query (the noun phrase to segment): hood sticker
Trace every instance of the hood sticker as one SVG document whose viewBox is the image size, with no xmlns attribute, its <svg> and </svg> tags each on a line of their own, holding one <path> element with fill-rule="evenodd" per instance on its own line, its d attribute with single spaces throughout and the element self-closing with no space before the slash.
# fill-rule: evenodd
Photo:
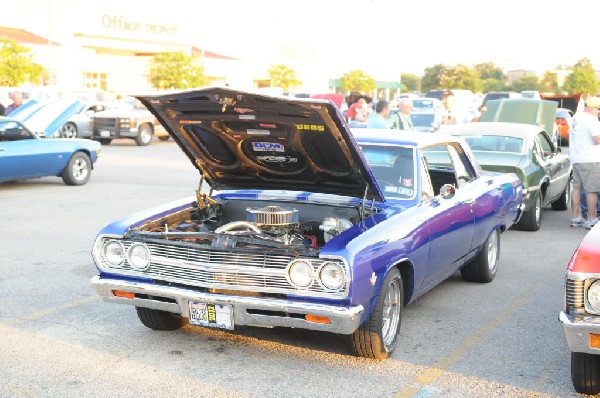
<svg viewBox="0 0 600 398">
<path fill-rule="evenodd" d="M 323 125 L 316 125 L 300 124 L 296 124 L 296 126 L 295 126 L 297 130 L 302 130 L 321 131 L 325 131 L 325 129 Z"/>
<path fill-rule="evenodd" d="M 285 152 L 285 150 L 284 145 L 280 144 L 281 143 L 265 142 L 252 142 L 252 147 L 255 152 L 266 152 L 270 151 L 281 152 Z"/>
<path fill-rule="evenodd" d="M 200 120 L 181 120 L 178 122 L 182 125 L 200 124 L 202 124 L 202 121 Z"/>
<path fill-rule="evenodd" d="M 298 163 L 298 159 L 288 156 L 270 156 L 266 155 L 268 156 L 257 156 L 256 159 L 264 162 L 271 163 Z"/>
<path fill-rule="evenodd" d="M 234 111 L 241 114 L 251 113 L 255 111 L 254 110 L 249 108 L 236 107 L 235 109 L 234 107 Z"/>
<path fill-rule="evenodd" d="M 227 106 L 234 106 L 237 102 L 237 101 L 230 97 L 227 97 L 221 98 L 217 95 L 214 95 L 215 99 L 218 99 L 220 105 L 222 105 L 222 112 L 223 114 L 226 110 Z"/>
<path fill-rule="evenodd" d="M 256 116 L 254 115 L 241 115 L 240 113 L 239 118 L 239 119 L 244 120 L 255 120 L 256 118 Z"/>
<path fill-rule="evenodd" d="M 269 130 L 261 129 L 247 129 L 246 132 L 249 135 L 270 135 L 270 131 Z"/>
</svg>

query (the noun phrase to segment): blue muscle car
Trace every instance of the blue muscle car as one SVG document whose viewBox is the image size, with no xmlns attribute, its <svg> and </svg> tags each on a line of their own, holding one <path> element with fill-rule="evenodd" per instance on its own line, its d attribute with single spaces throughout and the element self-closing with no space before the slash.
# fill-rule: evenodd
<svg viewBox="0 0 600 398">
<path fill-rule="evenodd" d="M 60 176 L 67 185 L 82 185 L 88 182 L 94 165 L 100 152 L 101 147 L 100 143 L 92 141 L 79 139 L 65 139 L 43 138 L 54 135 L 65 122 L 76 107 L 76 103 L 61 101 L 44 104 L 26 104 L 14 111 L 15 117 L 0 117 L 0 182 L 20 180 L 50 176 Z"/>
<path fill-rule="evenodd" d="M 206 181 L 212 189 L 208 192 L 199 190 L 196 196 L 141 212 L 106 226 L 98 235 L 91 251 L 99 273 L 91 283 L 105 301 L 134 305 L 142 324 L 156 330 L 176 330 L 186 323 L 199 326 L 232 329 L 238 325 L 294 327 L 352 335 L 353 349 L 358 356 L 386 359 L 397 346 L 403 307 L 458 270 L 467 281 L 492 282 L 498 270 L 501 234 L 519 218 L 523 192 L 516 174 L 483 173 L 463 139 L 441 134 L 414 134 L 388 130 L 360 129 L 352 133 L 334 103 L 325 100 L 285 98 L 238 91 L 227 88 L 205 88 L 194 91 L 137 97 L 150 109 L 201 174 L 201 184 Z"/>
</svg>

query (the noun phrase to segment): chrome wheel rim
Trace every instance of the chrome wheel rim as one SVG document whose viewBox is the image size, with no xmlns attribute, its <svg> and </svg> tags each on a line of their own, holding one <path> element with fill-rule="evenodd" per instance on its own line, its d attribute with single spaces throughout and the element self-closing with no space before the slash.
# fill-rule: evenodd
<svg viewBox="0 0 600 398">
<path fill-rule="evenodd" d="M 382 322 L 382 335 L 385 345 L 388 346 L 392 344 L 396 336 L 397 329 L 400 322 L 401 308 L 401 290 L 397 280 L 393 280 L 388 287 L 386 295 L 384 300 Z"/>
<path fill-rule="evenodd" d="M 147 143 L 151 142 L 152 136 L 150 129 L 144 128 L 140 131 L 140 135 L 142 142 Z"/>
<path fill-rule="evenodd" d="M 75 179 L 80 181 L 85 179 L 87 176 L 89 172 L 87 165 L 87 163 L 84 159 L 80 158 L 75 160 L 73 164 L 72 169 L 73 175 Z"/>
<path fill-rule="evenodd" d="M 487 251 L 487 257 L 488 267 L 490 271 L 494 271 L 497 265 L 498 255 L 498 235 L 497 231 L 493 231 L 488 240 L 486 249 Z"/>
<path fill-rule="evenodd" d="M 69 123 L 67 123 L 63 128 L 63 136 L 66 138 L 75 138 L 76 136 L 76 128 L 73 124 Z"/>
<path fill-rule="evenodd" d="M 536 224 L 539 225 L 541 220 L 541 212 L 542 210 L 541 197 L 539 194 L 536 199 L 535 208 L 535 216 Z"/>
</svg>

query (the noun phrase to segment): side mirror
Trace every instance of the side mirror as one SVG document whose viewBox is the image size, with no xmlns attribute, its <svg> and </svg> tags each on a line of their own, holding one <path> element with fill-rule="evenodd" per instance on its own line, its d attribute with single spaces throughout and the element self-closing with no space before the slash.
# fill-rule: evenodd
<svg viewBox="0 0 600 398">
<path fill-rule="evenodd" d="M 440 194 L 443 199 L 449 199 L 455 196 L 456 188 L 454 185 L 450 184 L 444 184 L 440 189 Z"/>
</svg>

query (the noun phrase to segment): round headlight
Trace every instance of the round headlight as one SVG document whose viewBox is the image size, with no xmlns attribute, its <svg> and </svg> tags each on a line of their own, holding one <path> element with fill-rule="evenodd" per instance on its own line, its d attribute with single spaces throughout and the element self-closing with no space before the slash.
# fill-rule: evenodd
<svg viewBox="0 0 600 398">
<path fill-rule="evenodd" d="M 139 243 L 135 243 L 128 249 L 127 256 L 128 260 L 131 266 L 135 269 L 139 270 L 143 270 L 147 269 L 150 263 L 150 252 L 146 245 Z"/>
<path fill-rule="evenodd" d="M 319 274 L 319 278 L 323 286 L 327 288 L 327 289 L 336 290 L 342 287 L 344 283 L 345 279 L 344 272 L 341 266 L 336 263 L 328 262 L 323 265 L 320 270 Z"/>
<path fill-rule="evenodd" d="M 594 281 L 589 287 L 587 293 L 587 300 L 592 310 L 593 310 L 597 313 L 600 313 L 600 281 Z"/>
<path fill-rule="evenodd" d="M 112 240 L 105 243 L 103 247 L 103 256 L 106 261 L 111 265 L 115 266 L 120 264 L 124 261 L 125 257 L 125 250 L 123 246 L 119 241 Z"/>
<path fill-rule="evenodd" d="M 311 285 L 313 278 L 313 270 L 311 265 L 308 261 L 302 260 L 295 260 L 288 266 L 288 270 L 287 274 L 289 282 L 293 285 L 297 287 L 305 288 Z"/>
</svg>

